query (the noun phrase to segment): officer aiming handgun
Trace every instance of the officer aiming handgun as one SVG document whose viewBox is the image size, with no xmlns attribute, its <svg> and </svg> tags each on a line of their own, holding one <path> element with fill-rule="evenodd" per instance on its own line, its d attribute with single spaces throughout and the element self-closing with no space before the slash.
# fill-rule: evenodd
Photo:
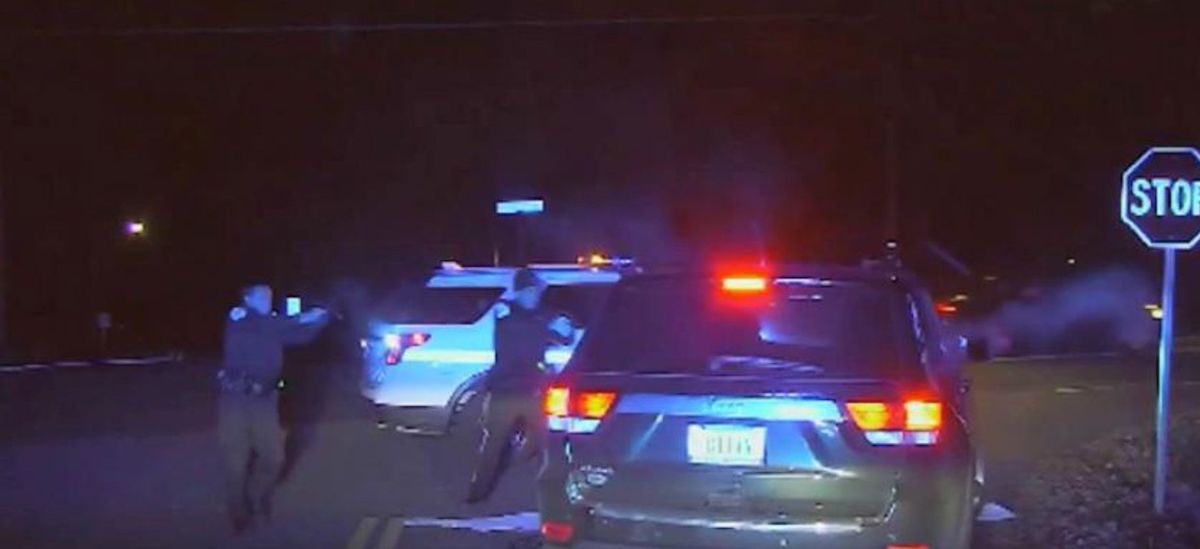
<svg viewBox="0 0 1200 549">
<path fill-rule="evenodd" d="M 273 290 L 265 284 L 255 284 L 242 289 L 242 304 L 231 310 L 225 326 L 222 369 L 218 372 L 218 434 L 225 460 L 227 484 L 228 509 L 234 530 L 239 533 L 254 526 L 256 520 L 268 521 L 271 513 L 271 497 L 284 462 L 284 433 L 279 421 L 278 398 L 285 346 L 307 343 L 315 338 L 329 320 L 325 309 L 315 308 L 292 317 L 274 315 L 272 310 Z"/>
</svg>

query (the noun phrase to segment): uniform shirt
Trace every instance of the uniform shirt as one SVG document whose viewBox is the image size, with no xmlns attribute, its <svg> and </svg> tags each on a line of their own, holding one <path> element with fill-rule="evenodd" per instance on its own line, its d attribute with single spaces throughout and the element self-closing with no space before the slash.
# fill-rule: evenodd
<svg viewBox="0 0 1200 549">
<path fill-rule="evenodd" d="M 227 317 L 224 335 L 223 368 L 229 372 L 242 374 L 261 382 L 272 383 L 280 377 L 283 363 L 283 346 L 306 343 L 314 338 L 325 324 L 324 320 L 305 324 L 294 318 L 265 315 L 249 310 L 244 318 L 236 320 Z"/>
<path fill-rule="evenodd" d="M 503 389 L 518 390 L 539 388 L 547 376 L 540 366 L 547 348 L 550 344 L 567 344 L 572 338 L 561 336 L 550 329 L 549 324 L 555 315 L 540 309 L 528 310 L 514 304 L 503 303 L 495 325 L 495 363 L 487 375 L 486 386 L 489 390 Z"/>
</svg>

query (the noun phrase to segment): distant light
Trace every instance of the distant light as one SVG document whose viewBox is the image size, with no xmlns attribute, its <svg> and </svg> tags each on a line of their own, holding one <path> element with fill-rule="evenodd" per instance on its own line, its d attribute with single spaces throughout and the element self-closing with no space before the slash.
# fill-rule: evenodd
<svg viewBox="0 0 1200 549">
<path fill-rule="evenodd" d="M 537 214 L 545 211 L 545 202 L 541 199 L 526 199 L 524 200 L 518 200 L 500 201 L 496 203 L 496 213 L 499 215 L 506 215 Z"/>
<path fill-rule="evenodd" d="M 607 261 L 604 255 L 599 253 L 594 253 L 590 255 L 588 260 L 591 265 L 595 266 L 604 265 Z"/>
<path fill-rule="evenodd" d="M 762 292 L 766 290 L 767 284 L 766 278 L 761 276 L 730 276 L 722 279 L 722 289 L 728 292 Z"/>
<path fill-rule="evenodd" d="M 951 297 L 950 301 L 956 303 L 969 301 L 969 295 L 961 293 L 955 295 Z"/>
<path fill-rule="evenodd" d="M 290 317 L 300 315 L 302 308 L 302 302 L 300 297 L 290 296 L 285 299 L 285 314 Z"/>
<path fill-rule="evenodd" d="M 1143 307 L 1148 313 L 1152 319 L 1157 320 L 1162 320 L 1164 315 L 1162 308 L 1156 304 L 1147 304 Z"/>
<path fill-rule="evenodd" d="M 999 277 L 995 275 L 986 275 L 983 280 L 986 282 L 995 282 L 999 280 Z"/>
<path fill-rule="evenodd" d="M 1070 265 L 1075 265 L 1077 261 L 1075 258 L 1071 257 L 1067 259 L 1067 264 Z"/>
<path fill-rule="evenodd" d="M 125 226 L 125 231 L 128 236 L 139 236 L 144 235 L 146 228 L 144 223 L 140 221 L 128 221 Z"/>
</svg>

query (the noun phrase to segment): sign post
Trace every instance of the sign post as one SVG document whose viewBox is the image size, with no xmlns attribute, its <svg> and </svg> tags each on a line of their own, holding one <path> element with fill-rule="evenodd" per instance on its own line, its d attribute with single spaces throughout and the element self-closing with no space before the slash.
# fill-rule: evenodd
<svg viewBox="0 0 1200 549">
<path fill-rule="evenodd" d="M 1159 379 L 1156 412 L 1156 447 L 1154 485 L 1154 509 L 1161 515 L 1165 508 L 1168 461 L 1170 386 L 1173 334 L 1176 251 L 1193 249 L 1200 240 L 1200 152 L 1193 148 L 1179 147 L 1156 147 L 1148 150 L 1123 173 L 1121 207 L 1121 218 L 1148 247 L 1165 250 L 1161 306 L 1162 316 L 1158 357 Z"/>
<path fill-rule="evenodd" d="M 543 214 L 545 210 L 545 201 L 541 199 L 522 199 L 520 200 L 504 200 L 496 202 L 496 215 L 503 217 L 515 216 L 519 218 Z M 526 262 L 524 220 L 518 218 L 516 228 L 517 260 L 522 263 Z M 494 264 L 499 267 L 500 257 L 498 244 L 494 244 L 493 255 Z"/>
</svg>

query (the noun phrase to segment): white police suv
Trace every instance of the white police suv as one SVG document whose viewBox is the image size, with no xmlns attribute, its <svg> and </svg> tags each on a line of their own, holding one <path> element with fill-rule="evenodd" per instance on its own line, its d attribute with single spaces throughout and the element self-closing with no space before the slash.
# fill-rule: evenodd
<svg viewBox="0 0 1200 549">
<path fill-rule="evenodd" d="M 363 395 L 378 407 L 381 427 L 404 432 L 433 435 L 446 433 L 454 416 L 478 390 L 483 377 L 494 361 L 494 324 L 517 267 L 466 267 L 447 262 L 431 276 L 423 287 L 411 288 L 389 300 L 363 340 Z M 542 303 L 548 310 L 565 313 L 580 327 L 571 344 L 547 349 L 544 365 L 557 371 L 564 367 L 592 316 L 598 311 L 612 286 L 620 279 L 622 269 L 630 267 L 630 262 L 592 257 L 578 264 L 548 264 L 528 266 L 548 285 Z"/>
</svg>

